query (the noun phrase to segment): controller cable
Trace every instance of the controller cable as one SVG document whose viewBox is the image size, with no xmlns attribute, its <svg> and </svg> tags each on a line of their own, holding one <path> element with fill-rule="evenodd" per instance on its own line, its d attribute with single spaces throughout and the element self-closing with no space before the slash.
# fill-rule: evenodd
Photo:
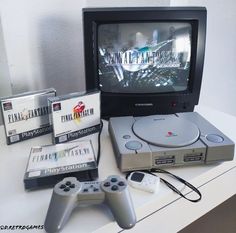
<svg viewBox="0 0 236 233">
<path fill-rule="evenodd" d="M 176 193 L 187 200 L 191 202 L 195 202 L 195 203 L 201 200 L 202 196 L 201 192 L 194 186 L 182 178 L 178 176 L 173 174 L 173 173 L 160 169 L 156 168 L 152 168 L 154 169 L 146 170 L 142 170 L 141 172 L 147 173 L 152 175 L 157 176 L 157 175 L 153 173 L 163 173 L 168 175 L 174 178 L 180 182 L 187 186 L 192 190 L 200 196 L 196 199 L 191 199 L 187 197 L 179 190 L 173 185 L 166 180 L 162 178 L 159 179 L 168 187 Z M 130 171 L 128 174 L 127 172 L 126 178 L 126 180 L 131 173 Z"/>
<path fill-rule="evenodd" d="M 98 143 L 97 158 L 97 167 L 99 165 L 101 152 L 101 134 L 103 127 L 103 122 L 101 119 L 100 124 L 99 128 L 100 127 L 98 134 Z"/>
</svg>

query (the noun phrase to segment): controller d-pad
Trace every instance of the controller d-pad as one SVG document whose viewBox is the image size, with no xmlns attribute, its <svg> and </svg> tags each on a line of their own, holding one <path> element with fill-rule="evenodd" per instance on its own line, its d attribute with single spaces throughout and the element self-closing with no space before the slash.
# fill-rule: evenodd
<svg viewBox="0 0 236 233">
<path fill-rule="evenodd" d="M 65 193 L 66 192 L 70 191 L 70 189 L 71 188 L 67 187 L 65 188 L 64 189 Z"/>
<path fill-rule="evenodd" d="M 68 180 L 65 184 L 61 184 L 59 188 L 64 190 L 65 192 L 69 192 L 72 187 L 72 189 L 75 188 L 75 184 L 69 181 Z"/>
<path fill-rule="evenodd" d="M 66 188 L 66 185 L 62 184 L 60 187 L 60 189 L 62 189 Z"/>
<path fill-rule="evenodd" d="M 105 182 L 104 185 L 105 187 L 109 187 L 110 186 L 110 182 Z"/>
<path fill-rule="evenodd" d="M 117 184 L 120 186 L 124 186 L 126 184 L 122 181 L 121 181 Z"/>
<path fill-rule="evenodd" d="M 119 189 L 117 185 L 113 185 L 111 188 L 111 190 L 116 191 Z"/>
</svg>

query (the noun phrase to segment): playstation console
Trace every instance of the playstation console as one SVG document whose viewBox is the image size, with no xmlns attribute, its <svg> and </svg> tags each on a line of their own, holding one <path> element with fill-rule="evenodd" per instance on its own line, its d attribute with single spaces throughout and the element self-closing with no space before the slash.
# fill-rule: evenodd
<svg viewBox="0 0 236 233">
<path fill-rule="evenodd" d="M 235 143 L 200 115 L 196 112 L 188 112 L 186 113 L 179 113 L 167 115 L 155 115 L 140 117 L 127 116 L 110 118 L 109 123 L 109 131 L 115 155 L 119 169 L 123 172 L 135 170 L 140 170 L 173 166 L 205 164 L 233 160 Z"/>
</svg>

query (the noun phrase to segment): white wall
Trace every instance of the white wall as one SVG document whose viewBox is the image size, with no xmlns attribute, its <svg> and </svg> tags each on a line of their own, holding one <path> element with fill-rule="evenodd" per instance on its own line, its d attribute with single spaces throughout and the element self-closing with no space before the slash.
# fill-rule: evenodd
<svg viewBox="0 0 236 233">
<path fill-rule="evenodd" d="M 0 21 L 0 97 L 3 96 L 5 96 L 11 94 L 11 83 L 8 64 L 6 53 L 5 44 L 4 40 L 3 35 L 1 24 L 1 19 Z"/>
<path fill-rule="evenodd" d="M 32 1 L 28 0 L 7 0 L 1 2 L 1 16 L 7 56 L 13 88 L 13 93 L 44 88 L 53 86 L 61 93 L 65 90 L 75 91 L 84 89 L 83 62 L 82 37 L 82 20 L 81 8 L 85 5 L 85 1 L 65 0 L 36 0 Z"/>
<path fill-rule="evenodd" d="M 94 0 L 14 0 L 0 0 L 1 21 L 2 27 L 0 30 L 0 50 L 1 54 L 0 65 L 1 72 L 0 89 L 0 97 L 21 92 L 41 89 L 51 87 L 56 88 L 59 95 L 71 92 L 80 91 L 85 89 L 84 67 L 83 42 L 82 19 L 82 7 L 104 7 L 135 6 L 165 6 L 169 5 L 170 0 L 112 0 L 102 0 L 98 1 Z M 0 115 L 0 125 L 2 122 Z"/>
<path fill-rule="evenodd" d="M 207 29 L 206 46 L 204 70 L 203 75 L 203 79 L 199 104 L 204 104 L 236 116 L 236 0 L 207 0 L 209 1 L 201 0 L 171 0 L 171 6 L 205 6 L 207 9 L 208 20 L 207 21 Z"/>
<path fill-rule="evenodd" d="M 117 1 L 112 1 L 104 0 L 100 1 L 88 0 L 20 0 L 1 0 L 1 16 L 7 56 L 14 93 L 30 90 L 34 90 L 52 86 L 57 89 L 59 94 L 68 92 L 84 90 L 85 86 L 84 77 L 83 49 L 82 12 L 82 7 L 123 6 L 154 6 L 169 5 L 169 0 L 133 0 L 127 1 L 123 0 Z"/>
<path fill-rule="evenodd" d="M 3 33 L 1 25 L 1 19 L 0 21 L 0 97 L 3 96 L 7 96 L 12 94 L 11 81 L 9 72 L 9 68 L 6 53 L 5 44 L 3 36 Z M 1 125 L 3 121 L 2 118 L 1 109 L 0 111 L 0 125 Z"/>
<path fill-rule="evenodd" d="M 11 85 L 13 93 L 50 87 L 54 87 L 58 90 L 58 94 L 76 91 L 84 90 L 85 86 L 84 73 L 83 45 L 82 26 L 82 18 L 81 9 L 84 7 L 96 7 L 137 6 L 199 5 L 206 6 L 208 10 L 208 17 L 207 40 L 204 72 L 200 103 L 205 104 L 232 114 L 236 115 L 236 107 L 235 103 L 236 97 L 236 42 L 236 4 L 234 0 L 221 1 L 219 0 L 194 0 L 190 1 L 184 0 L 112 0 L 32 0 L 0 0 L 0 4 L 2 28 L 5 45 L 6 59 L 4 60 L 8 62 L 9 76 L 5 85 Z M 0 96 L 6 93 L 0 92 Z M 9 88 L 4 90 L 12 91 Z"/>
</svg>

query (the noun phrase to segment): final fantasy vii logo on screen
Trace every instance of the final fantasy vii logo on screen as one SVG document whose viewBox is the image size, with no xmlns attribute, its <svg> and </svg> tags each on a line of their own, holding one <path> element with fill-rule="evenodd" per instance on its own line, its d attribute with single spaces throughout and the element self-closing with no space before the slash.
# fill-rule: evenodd
<svg viewBox="0 0 236 233">
<path fill-rule="evenodd" d="M 148 23 L 143 23 L 102 24 L 98 27 L 98 58 L 100 86 L 101 90 L 105 92 L 126 93 L 158 93 L 182 91 L 187 91 L 190 71 L 191 49 L 191 44 L 192 28 L 190 23 L 180 22 L 160 22 L 156 23 L 152 22 Z"/>
</svg>

